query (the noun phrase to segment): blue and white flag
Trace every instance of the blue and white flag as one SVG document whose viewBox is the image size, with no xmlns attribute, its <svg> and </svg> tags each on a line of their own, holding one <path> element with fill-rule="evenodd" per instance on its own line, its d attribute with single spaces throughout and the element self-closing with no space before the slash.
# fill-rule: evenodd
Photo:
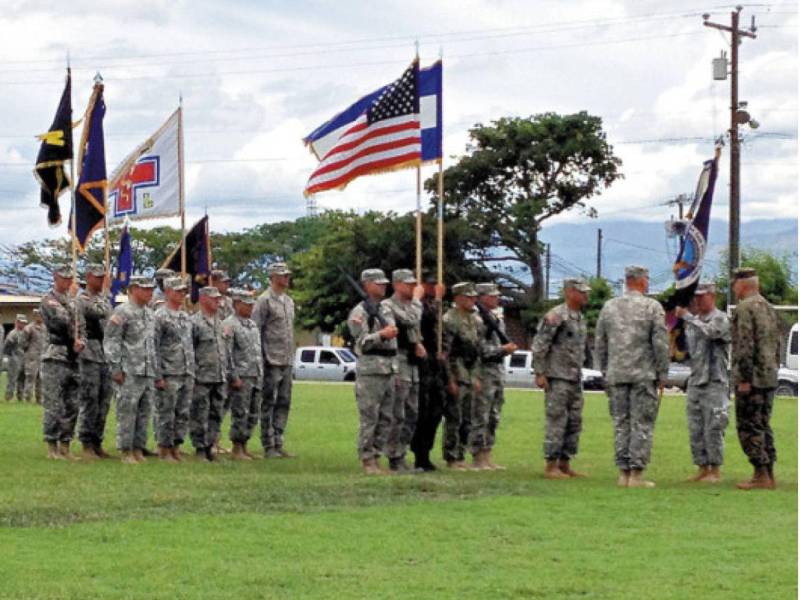
<svg viewBox="0 0 800 600">
<path fill-rule="evenodd" d="M 421 156 L 422 162 L 440 161 L 442 157 L 442 62 L 438 61 L 426 68 L 418 70 L 417 87 L 419 91 L 420 111 L 420 121 L 422 144 Z M 317 128 L 303 140 L 320 161 L 331 150 L 344 133 L 379 97 L 392 84 L 388 84 L 363 97 L 328 121 Z"/>
</svg>

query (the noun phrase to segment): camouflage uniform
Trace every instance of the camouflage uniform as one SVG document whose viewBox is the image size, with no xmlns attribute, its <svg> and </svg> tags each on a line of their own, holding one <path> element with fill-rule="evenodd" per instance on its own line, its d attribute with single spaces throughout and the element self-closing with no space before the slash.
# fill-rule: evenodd
<svg viewBox="0 0 800 600">
<path fill-rule="evenodd" d="M 283 449 L 285 431 L 291 405 L 294 352 L 294 321 L 295 309 L 293 300 L 285 293 L 278 294 L 270 287 L 259 297 L 252 314 L 252 319 L 257 325 L 260 335 L 264 364 L 261 409 L 261 442 L 264 450 L 274 449 L 279 450 Z"/>
<path fill-rule="evenodd" d="M 438 323 L 440 302 L 434 298 L 423 298 L 422 303 L 421 332 L 427 355 L 419 364 L 419 396 L 417 425 L 410 446 L 415 455 L 417 466 L 425 466 L 429 464 L 429 455 L 435 440 L 437 430 L 442 419 L 446 385 L 444 368 L 437 359 L 438 343 Z"/>
<path fill-rule="evenodd" d="M 471 420 L 474 431 L 472 445 L 478 449 L 490 449 L 494 447 L 496 440 L 496 432 L 499 425 L 502 408 L 504 404 L 504 387 L 505 379 L 504 358 L 506 354 L 499 336 L 497 332 L 492 330 L 488 324 L 488 316 L 481 315 L 481 319 L 484 325 L 484 336 L 481 347 L 481 391 L 476 401 L 479 408 L 478 417 Z M 506 331 L 502 308 L 497 308 L 491 315 L 497 323 L 498 329 L 505 335 Z M 496 290 L 496 286 L 492 284 L 479 284 L 479 294 L 494 293 L 481 291 L 481 287 L 491 290 Z"/>
<path fill-rule="evenodd" d="M 544 376 L 548 382 L 545 394 L 545 420 L 544 456 L 547 461 L 570 460 L 577 454 L 580 434 L 582 429 L 583 394 L 582 389 L 582 367 L 584 362 L 587 327 L 581 311 L 572 311 L 565 302 L 548 311 L 540 323 L 532 347 L 534 368 L 537 377 Z"/>
<path fill-rule="evenodd" d="M 617 467 L 622 471 L 643 470 L 649 462 L 652 445 L 653 431 L 659 407 L 659 399 L 656 387 L 657 383 L 666 379 L 669 365 L 668 344 L 663 307 L 656 301 L 632 290 L 626 290 L 623 296 L 607 301 L 601 311 L 596 328 L 595 351 L 596 368 L 603 372 L 608 386 L 609 406 L 615 429 L 615 454 Z"/>
<path fill-rule="evenodd" d="M 731 337 L 730 324 L 727 314 L 715 308 L 707 315 L 688 315 L 684 317 L 687 345 L 691 363 L 691 374 L 688 380 L 687 393 L 687 418 L 693 463 L 698 466 L 719 466 L 723 464 L 724 433 L 728 423 L 729 388 L 728 371 L 728 355 Z"/>
<path fill-rule="evenodd" d="M 80 392 L 79 439 L 86 446 L 101 446 L 104 438 L 104 431 L 112 393 L 110 373 L 103 351 L 104 330 L 112 309 L 109 301 L 101 294 L 92 294 L 84 290 L 76 300 L 85 330 L 86 346 L 79 356 L 79 365 L 81 388 Z"/>
<path fill-rule="evenodd" d="M 739 440 L 743 450 L 754 467 L 770 467 L 776 460 L 773 433 L 769 423 L 777 380 L 780 340 L 777 314 L 764 297 L 759 294 L 755 294 L 739 301 L 732 315 L 732 343 L 731 366 L 733 383 L 737 386 L 741 383 L 751 383 L 752 390 L 747 394 L 736 391 L 736 423 Z"/>
<path fill-rule="evenodd" d="M 73 436 L 78 414 L 79 371 L 77 355 L 73 350 L 76 318 L 74 299 L 66 294 L 60 294 L 53 289 L 41 299 L 40 310 L 48 336 L 48 344 L 42 358 L 41 370 L 43 407 L 43 429 L 45 441 L 69 443 Z M 85 330 L 79 324 L 78 331 Z M 69 272 L 62 269 L 63 274 Z M 78 322 L 81 316 L 77 315 Z"/>
<path fill-rule="evenodd" d="M 397 339 L 384 340 L 378 332 L 383 328 L 378 319 L 369 317 L 363 302 L 355 306 L 349 314 L 347 323 L 351 335 L 355 341 L 354 350 L 359 359 L 357 363 L 355 393 L 359 414 L 358 455 L 361 460 L 376 459 L 387 452 L 387 442 L 392 422 L 395 390 L 395 379 L 397 372 Z M 388 325 L 395 325 L 393 314 L 386 304 L 381 303 L 378 308 L 379 313 Z"/>
<path fill-rule="evenodd" d="M 224 415 L 224 408 L 227 396 L 226 385 L 229 362 L 221 320 L 215 315 L 208 317 L 201 311 L 197 311 L 191 318 L 195 363 L 195 381 L 190 410 L 190 434 L 193 446 L 197 449 L 206 449 L 213 445 L 218 437 Z"/>
<path fill-rule="evenodd" d="M 418 414 L 419 384 L 419 371 L 416 354 L 416 344 L 422 340 L 419 329 L 422 312 L 422 306 L 419 300 L 402 301 L 396 294 L 382 302 L 391 312 L 399 332 L 398 336 L 397 373 L 395 380 L 395 393 L 392 422 L 387 445 L 388 458 L 398 460 L 404 458 L 416 426 Z"/>
<path fill-rule="evenodd" d="M 480 378 L 480 358 L 482 339 L 485 335 L 483 323 L 477 312 L 463 313 L 456 308 L 450 308 L 443 317 L 443 350 L 447 356 L 446 367 L 448 381 L 455 381 L 458 385 L 458 392 L 456 396 L 447 393 L 444 406 L 443 458 L 448 462 L 463 461 L 465 449 L 469 443 L 471 451 L 475 451 L 475 443 L 479 441 L 476 437 L 478 431 L 483 431 L 487 423 L 477 423 L 478 428 L 473 429 L 472 422 L 473 417 L 480 421 L 485 411 L 480 410 L 482 404 L 476 401 L 475 387 Z M 472 430 L 477 433 L 471 435 Z"/>
<path fill-rule="evenodd" d="M 192 324 L 189 316 L 183 309 L 173 310 L 166 303 L 155 312 L 155 337 L 157 357 L 156 364 L 156 380 L 164 380 L 164 389 L 157 389 L 155 397 L 156 407 L 156 440 L 159 446 L 165 448 L 179 447 L 185 440 L 189 419 L 189 409 L 194 387 L 195 360 L 192 333 Z"/>
<path fill-rule="evenodd" d="M 238 390 L 231 387 L 229 391 L 231 412 L 230 440 L 235 443 L 247 444 L 258 421 L 263 379 L 263 369 L 261 357 L 261 341 L 258 327 L 251 318 L 244 318 L 234 314 L 223 321 L 223 330 L 227 345 L 227 351 L 230 357 L 230 370 L 227 382 L 232 383 L 237 380 L 241 380 L 242 384 Z"/>
<path fill-rule="evenodd" d="M 46 346 L 47 332 L 43 324 L 37 322 L 33 322 L 25 327 L 23 335 L 24 339 L 25 355 L 24 354 L 25 376 L 24 396 L 26 401 L 30 401 L 35 397 L 37 403 L 41 403 L 41 380 L 40 371 L 42 356 Z"/>
<path fill-rule="evenodd" d="M 107 322 L 103 342 L 103 348 L 110 372 L 124 374 L 125 378 L 123 384 L 115 384 L 117 427 L 116 444 L 119 451 L 128 452 L 145 449 L 148 435 L 147 429 L 154 398 L 154 382 L 157 374 L 156 365 L 155 320 L 151 307 L 144 305 L 139 305 L 130 299 L 126 303 L 118 305 Z M 145 278 L 141 278 L 143 287 L 151 285 Z M 131 284 L 136 285 L 135 278 L 131 278 Z"/>
<path fill-rule="evenodd" d="M 24 383 L 24 343 L 23 330 L 15 327 L 8 335 L 6 339 L 3 351 L 8 356 L 7 379 L 7 383 L 5 397 L 7 401 L 11 401 L 16 396 L 18 401 L 22 401 L 23 397 Z"/>
</svg>

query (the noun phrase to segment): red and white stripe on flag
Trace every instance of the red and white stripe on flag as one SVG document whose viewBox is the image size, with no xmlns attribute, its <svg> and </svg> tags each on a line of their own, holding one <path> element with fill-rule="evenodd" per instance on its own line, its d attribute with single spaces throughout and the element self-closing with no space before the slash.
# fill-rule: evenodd
<svg viewBox="0 0 800 600">
<path fill-rule="evenodd" d="M 307 183 L 304 195 L 308 196 L 322 191 L 345 188 L 351 181 L 360 176 L 420 165 L 421 153 L 421 141 L 420 118 L 418 112 L 377 121 L 370 124 L 365 112 L 344 132 L 336 143 L 322 159 Z"/>
</svg>

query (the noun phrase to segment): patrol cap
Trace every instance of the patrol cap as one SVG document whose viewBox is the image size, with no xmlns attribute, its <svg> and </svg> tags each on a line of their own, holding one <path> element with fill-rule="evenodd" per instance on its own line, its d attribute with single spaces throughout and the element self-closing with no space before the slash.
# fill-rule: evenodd
<svg viewBox="0 0 800 600">
<path fill-rule="evenodd" d="M 497 285 L 493 283 L 488 282 L 486 283 L 480 283 L 475 286 L 475 290 L 478 295 L 497 296 L 501 296 L 501 293 Z"/>
<path fill-rule="evenodd" d="M 478 294 L 475 288 L 475 285 L 471 282 L 460 282 L 455 284 L 452 288 L 452 292 L 455 297 L 460 295 L 472 297 L 476 297 Z"/>
<path fill-rule="evenodd" d="M 175 270 L 168 268 L 161 268 L 155 271 L 155 279 L 166 279 L 175 276 Z"/>
<path fill-rule="evenodd" d="M 360 278 L 361 282 L 372 282 L 378 284 L 386 284 L 390 283 L 382 269 L 366 269 L 362 271 Z"/>
<path fill-rule="evenodd" d="M 580 292 L 585 293 L 589 293 L 591 290 L 591 288 L 584 278 L 568 278 L 563 280 L 563 285 L 564 289 L 575 289 Z"/>
<path fill-rule="evenodd" d="M 256 300 L 255 295 L 251 292 L 247 290 L 243 289 L 235 289 L 230 291 L 230 296 L 234 302 L 241 302 L 247 304 L 255 304 Z"/>
<path fill-rule="evenodd" d="M 413 284 L 417 284 L 417 280 L 413 272 L 409 269 L 397 269 L 392 272 L 392 281 L 396 282 Z"/>
<path fill-rule="evenodd" d="M 734 280 L 744 279 L 748 279 L 757 276 L 757 272 L 754 268 L 746 267 L 742 267 L 734 270 L 733 275 Z"/>
<path fill-rule="evenodd" d="M 270 276 L 275 275 L 290 275 L 291 271 L 288 267 L 286 263 L 282 262 L 277 262 L 271 264 L 268 268 L 268 273 Z"/>
<path fill-rule="evenodd" d="M 649 277 L 649 271 L 646 267 L 638 265 L 629 265 L 625 267 L 625 277 L 627 278 L 636 279 L 644 277 Z"/>
<path fill-rule="evenodd" d="M 221 292 L 215 287 L 209 286 L 205 286 L 207 287 L 202 287 L 199 291 L 199 296 L 205 296 L 214 298 L 218 298 L 222 297 Z"/>
<path fill-rule="evenodd" d="M 91 275 L 97 277 L 104 277 L 106 274 L 106 270 L 104 265 L 100 263 L 93 263 L 86 266 L 85 276 Z"/>
<path fill-rule="evenodd" d="M 438 283 L 438 278 L 436 273 L 428 269 L 423 270 L 422 282 L 430 284 L 434 284 Z"/>
<path fill-rule="evenodd" d="M 695 290 L 695 295 L 713 294 L 716 293 L 716 287 L 714 283 L 699 283 Z"/>
<path fill-rule="evenodd" d="M 211 276 L 214 281 L 228 282 L 231 280 L 227 273 L 224 270 L 216 269 L 211 271 Z"/>
<path fill-rule="evenodd" d="M 187 290 L 188 286 L 182 277 L 169 277 L 164 280 L 164 289 L 179 290 Z"/>
<path fill-rule="evenodd" d="M 140 275 L 135 275 L 130 277 L 128 286 L 131 287 L 135 286 L 147 289 L 151 289 L 156 287 L 155 281 L 151 278 L 146 276 Z"/>
<path fill-rule="evenodd" d="M 53 274 L 63 278 L 68 278 L 72 279 L 74 276 L 71 265 L 64 263 L 59 263 L 53 266 Z"/>
<path fill-rule="evenodd" d="M 25 314 L 21 314 L 21 313 L 16 315 L 16 321 L 27 323 L 28 321 L 27 317 Z"/>
</svg>

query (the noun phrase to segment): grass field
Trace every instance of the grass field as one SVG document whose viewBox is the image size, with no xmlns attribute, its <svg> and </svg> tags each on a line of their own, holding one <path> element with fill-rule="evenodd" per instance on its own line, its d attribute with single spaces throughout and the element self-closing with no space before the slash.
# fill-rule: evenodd
<svg viewBox="0 0 800 600">
<path fill-rule="evenodd" d="M 650 476 L 659 484 L 655 490 L 616 489 L 611 425 L 605 395 L 588 395 L 581 451 L 575 466 L 591 474 L 586 480 L 548 481 L 541 478 L 542 395 L 531 391 L 509 391 L 495 459 L 509 467 L 506 472 L 452 473 L 374 478 L 361 476 L 354 448 L 357 418 L 351 386 L 297 384 L 286 445 L 300 456 L 293 460 L 168 464 L 152 460 L 142 466 L 125 466 L 114 460 L 86 464 L 47 461 L 40 437 L 40 407 L 0 402 L 0 597 L 5 598 L 671 598 L 797 598 L 797 400 L 777 399 L 773 419 L 780 462 L 776 469 L 780 489 L 774 492 L 740 492 L 733 484 L 751 473 L 730 425 L 724 483 L 714 487 L 684 482 L 691 470 L 683 396 L 665 397 L 657 425 Z"/>
</svg>

